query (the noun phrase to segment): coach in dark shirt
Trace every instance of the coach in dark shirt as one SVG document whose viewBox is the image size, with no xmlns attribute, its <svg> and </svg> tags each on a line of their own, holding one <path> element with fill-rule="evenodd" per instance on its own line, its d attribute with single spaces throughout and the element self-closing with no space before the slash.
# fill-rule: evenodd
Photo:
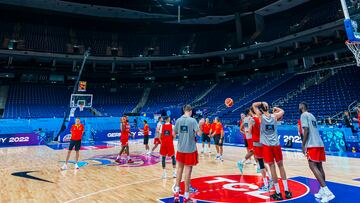
<svg viewBox="0 0 360 203">
<path fill-rule="evenodd" d="M 352 132 L 355 133 L 356 131 L 353 125 L 352 120 L 348 111 L 345 111 L 344 114 L 344 118 L 343 116 L 344 123 L 346 127 L 351 128 Z"/>
</svg>

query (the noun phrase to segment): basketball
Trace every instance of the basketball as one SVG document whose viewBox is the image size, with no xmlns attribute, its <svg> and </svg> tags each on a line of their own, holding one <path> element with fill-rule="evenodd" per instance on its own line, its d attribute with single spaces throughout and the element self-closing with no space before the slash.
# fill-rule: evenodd
<svg viewBox="0 0 360 203">
<path fill-rule="evenodd" d="M 229 108 L 233 106 L 233 99 L 231 98 L 227 98 L 225 101 L 225 105 Z"/>
</svg>

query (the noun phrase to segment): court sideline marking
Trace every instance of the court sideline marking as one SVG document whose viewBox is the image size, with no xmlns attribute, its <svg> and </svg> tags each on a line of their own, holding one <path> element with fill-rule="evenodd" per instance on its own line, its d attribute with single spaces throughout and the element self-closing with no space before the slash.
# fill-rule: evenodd
<svg viewBox="0 0 360 203">
<path fill-rule="evenodd" d="M 78 197 L 74 199 L 63 202 L 64 203 L 68 203 L 85 198 L 93 195 L 108 191 L 113 190 L 124 187 L 133 185 L 138 184 L 149 182 L 157 180 L 161 180 L 161 178 L 155 178 L 153 179 L 141 181 L 136 182 L 127 184 L 121 185 L 118 186 L 105 189 L 94 192 Z"/>
</svg>

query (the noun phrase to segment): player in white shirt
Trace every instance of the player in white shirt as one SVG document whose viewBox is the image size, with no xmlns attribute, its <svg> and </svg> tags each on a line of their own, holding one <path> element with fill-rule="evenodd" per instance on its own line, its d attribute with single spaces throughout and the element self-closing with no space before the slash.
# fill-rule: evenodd
<svg viewBox="0 0 360 203">
<path fill-rule="evenodd" d="M 315 194 L 315 198 L 321 199 L 321 202 L 324 203 L 329 201 L 335 198 L 335 196 L 329 189 L 326 185 L 325 180 L 325 173 L 323 168 L 322 163 L 326 161 L 326 157 L 325 153 L 324 144 L 320 136 L 317 124 L 317 120 L 312 114 L 308 112 L 308 104 L 305 102 L 301 102 L 299 105 L 299 110 L 301 113 L 301 125 L 303 129 L 303 134 L 302 149 L 303 153 L 307 156 L 309 166 L 314 175 L 319 182 L 321 186 L 321 188 L 317 194 Z"/>
</svg>

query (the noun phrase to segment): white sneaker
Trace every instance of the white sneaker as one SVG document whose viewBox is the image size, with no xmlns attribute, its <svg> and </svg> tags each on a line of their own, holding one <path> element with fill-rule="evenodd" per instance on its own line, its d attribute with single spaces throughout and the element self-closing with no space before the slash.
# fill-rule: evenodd
<svg viewBox="0 0 360 203">
<path fill-rule="evenodd" d="M 220 158 L 220 161 L 224 162 L 222 161 L 224 161 L 222 156 L 220 156 L 219 160 Z"/>
<path fill-rule="evenodd" d="M 150 156 L 151 154 L 151 152 L 149 150 L 147 153 L 146 151 L 146 155 Z"/>
<path fill-rule="evenodd" d="M 61 170 L 67 170 L 68 168 L 66 164 L 64 164 L 61 168 Z"/>
<path fill-rule="evenodd" d="M 165 171 L 164 171 L 162 175 L 162 178 L 165 179 L 167 178 L 167 175 Z"/>
<path fill-rule="evenodd" d="M 176 171 L 173 171 L 173 178 L 176 178 L 177 176 L 177 175 Z"/>
<path fill-rule="evenodd" d="M 215 160 L 219 160 L 220 156 L 218 154 L 215 159 Z"/>
<path fill-rule="evenodd" d="M 78 164 L 75 164 L 75 169 L 79 169 L 79 168 Z"/>
<path fill-rule="evenodd" d="M 315 198 L 320 199 L 321 199 L 324 194 L 324 193 L 321 187 L 319 191 L 317 192 L 319 193 L 314 194 Z"/>
<path fill-rule="evenodd" d="M 335 197 L 335 195 L 334 194 L 330 192 L 331 193 L 323 194 L 321 201 L 322 203 L 326 203 L 334 199 Z"/>
</svg>

